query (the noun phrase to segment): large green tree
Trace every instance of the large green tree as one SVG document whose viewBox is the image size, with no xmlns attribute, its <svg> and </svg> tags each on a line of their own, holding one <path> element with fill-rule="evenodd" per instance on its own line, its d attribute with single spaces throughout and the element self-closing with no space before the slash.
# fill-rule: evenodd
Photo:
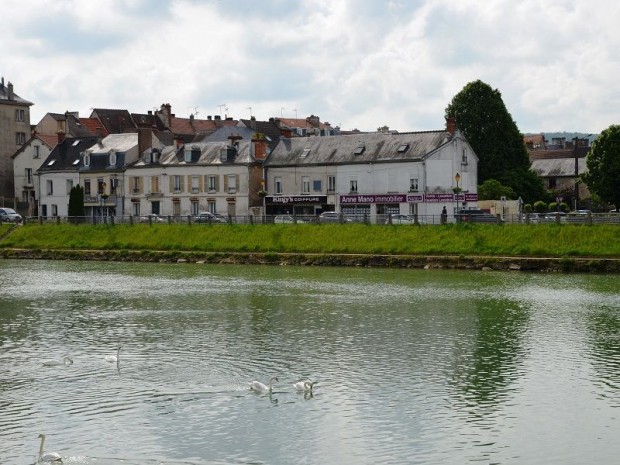
<svg viewBox="0 0 620 465">
<path fill-rule="evenodd" d="M 589 190 L 605 201 L 620 209 L 620 125 L 611 125 L 601 133 L 599 137 L 595 140 L 586 158 L 587 171 L 582 177 L 583 181 L 587 184 Z"/>
<path fill-rule="evenodd" d="M 494 179 L 509 187 L 526 202 L 533 202 L 546 196 L 542 181 L 530 168 L 530 161 L 523 137 L 505 106 L 500 92 L 482 81 L 478 80 L 469 83 L 455 96 L 445 110 L 446 117 L 455 117 L 457 125 L 472 147 L 479 159 L 478 168 L 478 182 L 481 184 L 490 179 Z"/>
</svg>

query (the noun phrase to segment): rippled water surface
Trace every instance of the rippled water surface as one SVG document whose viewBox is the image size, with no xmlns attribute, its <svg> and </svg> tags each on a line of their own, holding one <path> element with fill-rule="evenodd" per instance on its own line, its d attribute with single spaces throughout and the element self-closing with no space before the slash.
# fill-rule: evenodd
<svg viewBox="0 0 620 465">
<path fill-rule="evenodd" d="M 617 276 L 520 274 L 514 273 L 273 267 L 14 261 L 0 260 L 0 462 L 21 465 L 35 462 L 39 445 L 38 433 L 47 434 L 46 450 L 60 452 L 67 464 L 465 464 L 616 464 L 620 453 L 620 287 Z M 251 392 L 248 383 L 254 379 L 267 383 L 272 375 L 279 377 L 271 395 Z M 295 393 L 292 383 L 305 377 L 317 382 L 312 393 Z M 66 355 L 73 359 L 73 365 L 41 366 L 45 360 L 61 361 Z M 121 345 L 119 364 L 107 362 L 103 357 L 114 354 Z"/>
</svg>

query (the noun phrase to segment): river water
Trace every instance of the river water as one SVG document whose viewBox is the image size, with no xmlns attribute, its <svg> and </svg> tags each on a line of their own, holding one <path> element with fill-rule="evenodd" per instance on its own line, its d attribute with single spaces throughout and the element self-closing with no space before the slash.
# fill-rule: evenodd
<svg viewBox="0 0 620 465">
<path fill-rule="evenodd" d="M 38 433 L 47 434 L 46 450 L 61 453 L 66 464 L 478 464 L 612 464 L 620 458 L 620 289 L 617 276 L 430 270 L 355 269 L 299 267 L 0 260 L 0 463 L 21 465 L 35 462 L 39 446 Z M 277 376 L 271 395 L 251 392 L 248 383 L 256 379 L 265 383 Z M 297 393 L 291 383 L 303 378 L 316 382 L 312 393 Z M 43 367 L 44 360 L 61 361 L 68 355 L 74 364 Z M 122 346 L 118 363 L 104 360 Z"/>
</svg>

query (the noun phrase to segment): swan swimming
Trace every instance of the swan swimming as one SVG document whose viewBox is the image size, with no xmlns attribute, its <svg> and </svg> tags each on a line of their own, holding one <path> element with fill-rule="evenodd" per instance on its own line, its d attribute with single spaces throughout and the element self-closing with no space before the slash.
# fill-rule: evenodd
<svg viewBox="0 0 620 465">
<path fill-rule="evenodd" d="M 69 365 L 73 364 L 73 360 L 69 357 L 67 356 L 66 355 L 62 361 L 56 360 L 47 360 L 42 362 L 43 367 L 44 366 L 54 366 L 65 365 Z"/>
<path fill-rule="evenodd" d="M 121 345 L 120 347 L 118 347 L 116 356 L 112 355 L 109 355 L 105 356 L 105 360 L 108 362 L 113 363 L 118 363 L 120 359 L 120 351 L 122 347 Z"/>
<path fill-rule="evenodd" d="M 293 383 L 293 387 L 298 391 L 308 392 L 312 393 L 313 386 L 315 383 L 308 380 L 300 380 L 300 381 Z"/>
<path fill-rule="evenodd" d="M 274 381 L 278 382 L 278 378 L 276 377 L 272 377 L 269 382 L 269 385 L 266 385 L 256 380 L 249 383 L 251 391 L 252 390 L 258 392 L 267 393 L 271 393 L 272 391 L 272 385 Z"/>
<path fill-rule="evenodd" d="M 37 462 L 62 462 L 62 458 L 59 453 L 52 452 L 48 453 L 44 453 L 44 446 L 46 435 L 42 433 L 37 437 L 41 438 L 41 442 L 38 457 Z"/>
</svg>

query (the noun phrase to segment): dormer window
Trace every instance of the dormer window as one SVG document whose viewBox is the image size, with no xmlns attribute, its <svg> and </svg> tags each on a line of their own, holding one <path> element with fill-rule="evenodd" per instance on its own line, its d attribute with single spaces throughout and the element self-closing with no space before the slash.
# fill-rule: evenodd
<svg viewBox="0 0 620 465">
<path fill-rule="evenodd" d="M 189 163 L 190 162 L 192 161 L 192 151 L 190 150 L 185 150 L 184 153 L 184 161 Z"/>
<path fill-rule="evenodd" d="M 151 154 L 152 153 L 148 152 L 144 154 L 144 161 L 146 164 L 150 164 L 151 162 Z"/>
<path fill-rule="evenodd" d="M 227 148 L 221 148 L 220 151 L 220 161 L 224 162 L 227 161 L 228 153 L 228 152 Z"/>
<path fill-rule="evenodd" d="M 109 165 L 112 166 L 116 166 L 117 161 L 117 157 L 116 152 L 111 152 L 109 156 Z"/>
<path fill-rule="evenodd" d="M 300 158 L 305 158 L 309 155 L 311 150 L 310 148 L 307 148 L 303 150 L 300 156 Z"/>
<path fill-rule="evenodd" d="M 89 167 L 90 165 L 90 156 L 89 154 L 85 154 L 84 157 L 84 165 L 85 167 Z"/>
<path fill-rule="evenodd" d="M 409 144 L 401 144 L 398 148 L 398 152 L 401 153 L 403 153 L 407 151 L 409 147 Z"/>
<path fill-rule="evenodd" d="M 365 150 L 365 145 L 361 144 L 359 145 L 358 145 L 354 151 L 354 154 L 357 155 L 361 155 Z"/>
</svg>

